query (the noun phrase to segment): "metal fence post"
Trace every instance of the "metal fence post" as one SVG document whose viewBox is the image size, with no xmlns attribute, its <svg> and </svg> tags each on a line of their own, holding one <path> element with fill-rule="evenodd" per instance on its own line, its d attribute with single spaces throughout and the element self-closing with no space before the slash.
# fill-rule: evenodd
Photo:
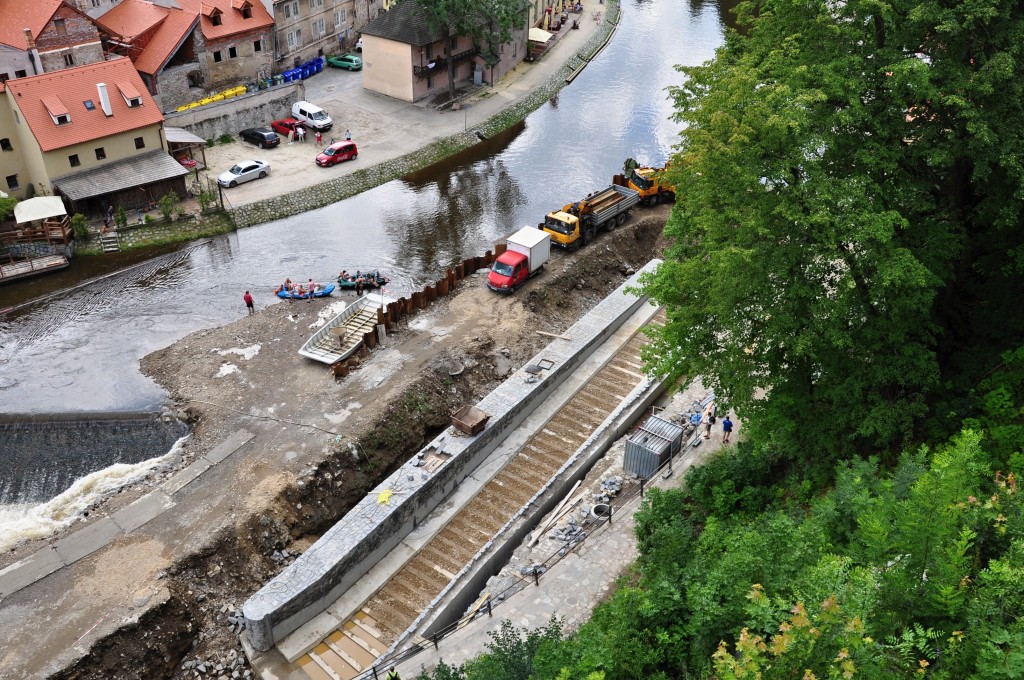
<svg viewBox="0 0 1024 680">
<path fill-rule="evenodd" d="M 490 598 L 488 598 L 487 601 L 487 612 L 489 617 L 492 617 L 492 607 Z"/>
<path fill-rule="evenodd" d="M 374 680 L 378 680 L 378 676 L 376 670 L 376 666 L 371 666 L 371 669 L 373 674 Z"/>
<path fill-rule="evenodd" d="M 640 493 L 642 499 L 644 496 L 644 481 L 645 481 L 642 477 L 640 480 Z"/>
<path fill-rule="evenodd" d="M 533 574 L 534 572 L 535 581 L 535 585 L 539 587 L 539 569 L 535 568 L 534 567 Z"/>
<path fill-rule="evenodd" d="M 608 513 L 609 525 L 613 524 L 612 523 L 613 507 L 611 503 L 609 501 L 608 508 Z"/>
<path fill-rule="evenodd" d="M 435 651 L 439 649 L 438 644 L 437 634 L 435 633 L 432 637 L 431 639 L 435 647 Z"/>
</svg>

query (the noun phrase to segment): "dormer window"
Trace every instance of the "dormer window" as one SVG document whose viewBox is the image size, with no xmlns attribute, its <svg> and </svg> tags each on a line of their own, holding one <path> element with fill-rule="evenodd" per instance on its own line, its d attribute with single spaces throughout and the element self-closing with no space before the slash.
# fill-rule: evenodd
<svg viewBox="0 0 1024 680">
<path fill-rule="evenodd" d="M 71 123 L 70 113 L 59 97 L 52 95 L 48 95 L 41 98 L 41 102 L 51 117 L 55 125 L 63 125 Z"/>
<path fill-rule="evenodd" d="M 242 8 L 241 12 L 243 19 L 248 19 L 252 18 L 252 12 L 251 8 L 247 5 Z"/>
<path fill-rule="evenodd" d="M 222 24 L 222 20 L 221 16 L 218 12 L 217 14 L 213 14 L 210 18 L 212 25 L 216 26 L 220 26 Z"/>
<path fill-rule="evenodd" d="M 140 93 L 134 86 L 127 82 L 122 81 L 117 83 L 117 86 L 128 108 L 134 108 L 142 106 L 142 99 Z"/>
</svg>

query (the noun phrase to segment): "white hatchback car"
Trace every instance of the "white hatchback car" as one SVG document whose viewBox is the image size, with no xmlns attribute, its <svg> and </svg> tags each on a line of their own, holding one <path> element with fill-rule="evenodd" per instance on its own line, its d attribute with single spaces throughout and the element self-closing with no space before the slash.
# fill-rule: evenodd
<svg viewBox="0 0 1024 680">
<path fill-rule="evenodd" d="M 225 187 L 234 187 L 242 183 L 257 179 L 265 178 L 270 172 L 270 167 L 268 163 L 262 160 L 244 160 L 237 163 L 230 169 L 218 176 L 218 185 Z"/>
</svg>

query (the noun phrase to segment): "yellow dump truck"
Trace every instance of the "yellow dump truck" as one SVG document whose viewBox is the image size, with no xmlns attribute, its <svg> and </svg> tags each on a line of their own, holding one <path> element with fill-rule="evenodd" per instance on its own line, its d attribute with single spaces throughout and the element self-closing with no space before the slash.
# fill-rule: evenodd
<svg viewBox="0 0 1024 680">
<path fill-rule="evenodd" d="M 664 181 L 663 173 L 668 168 L 668 164 L 660 168 L 642 166 L 632 158 L 625 160 L 623 174 L 613 177 L 613 183 L 638 191 L 641 205 L 654 206 L 660 202 L 671 203 L 675 201 L 675 186 Z"/>
<path fill-rule="evenodd" d="M 583 199 L 566 205 L 559 211 L 548 213 L 545 219 L 538 227 L 550 234 L 552 241 L 557 245 L 570 249 L 575 249 L 582 245 L 589 244 L 594 238 L 598 229 L 603 228 L 610 230 L 624 223 L 628 217 L 631 209 L 639 202 L 639 195 L 635 190 L 622 186 L 613 185 L 590 195 Z"/>
</svg>

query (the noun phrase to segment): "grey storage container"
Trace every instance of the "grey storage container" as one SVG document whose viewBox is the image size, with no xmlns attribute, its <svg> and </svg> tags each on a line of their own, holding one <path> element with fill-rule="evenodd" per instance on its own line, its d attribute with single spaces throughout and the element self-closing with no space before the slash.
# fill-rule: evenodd
<svg viewBox="0 0 1024 680">
<path fill-rule="evenodd" d="M 683 430 L 680 426 L 657 416 L 652 416 L 627 440 L 624 457 L 624 468 L 642 479 L 650 478 L 661 465 L 680 450 L 682 444 Z"/>
</svg>

